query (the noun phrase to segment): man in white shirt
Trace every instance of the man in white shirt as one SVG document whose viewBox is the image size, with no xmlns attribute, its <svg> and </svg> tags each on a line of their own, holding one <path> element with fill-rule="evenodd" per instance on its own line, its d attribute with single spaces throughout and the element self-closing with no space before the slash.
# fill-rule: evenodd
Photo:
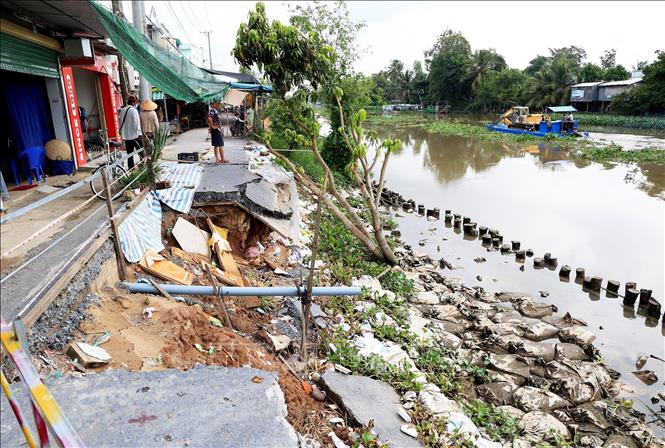
<svg viewBox="0 0 665 448">
<path fill-rule="evenodd" d="M 142 147 L 140 138 L 141 134 L 141 130 L 139 114 L 137 108 L 135 107 L 138 103 L 138 99 L 134 96 L 130 96 L 127 101 L 127 105 L 121 109 L 119 115 L 120 131 L 125 144 L 125 148 L 128 154 L 132 154 L 135 150 L 139 151 Z M 128 159 L 128 168 L 131 170 L 134 166 L 133 156 Z"/>
</svg>

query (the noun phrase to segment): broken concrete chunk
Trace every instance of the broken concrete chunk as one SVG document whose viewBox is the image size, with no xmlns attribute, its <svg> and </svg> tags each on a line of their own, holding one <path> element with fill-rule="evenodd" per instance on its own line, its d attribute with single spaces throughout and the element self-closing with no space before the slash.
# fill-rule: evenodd
<svg viewBox="0 0 665 448">
<path fill-rule="evenodd" d="M 415 426 L 415 425 L 408 423 L 410 424 L 405 424 L 400 427 L 400 430 L 404 433 L 414 438 L 417 438 L 418 434 L 417 430 Z"/>
<path fill-rule="evenodd" d="M 412 303 L 422 304 L 435 305 L 439 303 L 439 297 L 435 292 L 431 291 L 422 291 L 417 294 L 410 299 Z"/>
<path fill-rule="evenodd" d="M 564 342 L 568 342 L 577 344 L 583 347 L 587 347 L 595 340 L 596 336 L 590 331 L 586 328 L 582 326 L 573 326 L 566 328 L 562 329 L 559 334 L 559 339 Z"/>
<path fill-rule="evenodd" d="M 523 431 L 523 435 L 531 442 L 538 442 L 552 436 L 553 433 L 557 433 L 566 440 L 570 439 L 570 433 L 564 424 L 551 415 L 541 411 L 532 411 L 523 416 L 519 424 L 519 428 Z"/>
<path fill-rule="evenodd" d="M 68 348 L 66 353 L 69 358 L 79 363 L 84 368 L 92 368 L 107 364 L 113 359 L 103 348 L 80 342 L 73 342 Z"/>
<path fill-rule="evenodd" d="M 291 339 L 287 336 L 283 335 L 272 335 L 268 332 L 267 334 L 273 345 L 274 351 L 278 352 L 287 348 L 288 348 L 291 343 Z"/>
<path fill-rule="evenodd" d="M 513 400 L 518 407 L 526 412 L 537 411 L 541 411 L 550 412 L 554 410 L 564 408 L 571 404 L 554 393 L 548 391 L 528 386 L 523 386 L 515 391 L 513 395 Z"/>
<path fill-rule="evenodd" d="M 177 220 L 175 225 L 172 230 L 172 234 L 182 249 L 186 252 L 203 255 L 207 257 L 210 255 L 208 245 L 208 241 L 212 235 L 208 232 L 203 230 L 181 217 L 180 216 Z"/>
<path fill-rule="evenodd" d="M 534 341 L 540 341 L 551 338 L 555 336 L 559 333 L 559 329 L 552 325 L 545 322 L 540 322 L 529 327 L 524 334 L 525 337 Z"/>
<path fill-rule="evenodd" d="M 421 447 L 420 443 L 415 439 L 403 433 L 400 428 L 404 423 L 397 410 L 402 408 L 399 397 L 390 385 L 385 382 L 362 376 L 352 376 L 342 375 L 330 370 L 321 376 L 330 398 L 349 413 L 351 421 L 366 426 L 373 420 L 374 424 L 374 430 L 382 442 L 397 447 Z"/>
</svg>

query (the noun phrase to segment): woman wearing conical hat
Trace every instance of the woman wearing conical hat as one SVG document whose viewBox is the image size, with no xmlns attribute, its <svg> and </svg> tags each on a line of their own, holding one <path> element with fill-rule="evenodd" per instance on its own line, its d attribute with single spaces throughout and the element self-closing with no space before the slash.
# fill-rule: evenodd
<svg viewBox="0 0 665 448">
<path fill-rule="evenodd" d="M 140 120 L 141 128 L 146 135 L 152 139 L 152 138 L 159 129 L 159 120 L 156 112 L 154 111 L 158 108 L 157 104 L 150 100 L 145 100 L 141 105 Z"/>
</svg>

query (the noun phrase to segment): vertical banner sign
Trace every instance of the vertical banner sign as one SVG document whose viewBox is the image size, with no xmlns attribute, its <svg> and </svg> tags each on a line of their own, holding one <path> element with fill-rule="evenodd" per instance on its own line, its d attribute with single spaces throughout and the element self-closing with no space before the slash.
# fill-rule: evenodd
<svg viewBox="0 0 665 448">
<path fill-rule="evenodd" d="M 87 164 L 87 157 L 84 145 L 84 138 L 81 125 L 72 68 L 70 67 L 62 67 L 61 69 L 69 118 L 71 128 L 73 144 L 77 165 L 79 167 Z"/>
<path fill-rule="evenodd" d="M 119 137 L 119 130 L 117 106 L 114 85 L 111 76 L 105 73 L 99 73 L 100 81 L 100 85 L 102 97 L 104 113 L 106 121 L 106 125 L 108 132 L 108 138 L 115 138 Z"/>
</svg>

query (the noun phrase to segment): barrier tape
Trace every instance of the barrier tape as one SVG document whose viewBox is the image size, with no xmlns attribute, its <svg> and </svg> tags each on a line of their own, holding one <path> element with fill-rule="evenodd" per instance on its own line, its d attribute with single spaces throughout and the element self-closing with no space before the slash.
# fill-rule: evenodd
<svg viewBox="0 0 665 448">
<path fill-rule="evenodd" d="M 13 397 L 9 385 L 3 372 L 0 371 L 0 376 L 2 388 L 8 401 L 19 424 L 26 440 L 30 448 L 36 448 L 36 445 L 31 433 L 30 429 L 27 425 L 24 418 L 17 401 Z"/>
<path fill-rule="evenodd" d="M 30 359 L 22 348 L 10 324 L 0 317 L 0 336 L 2 344 L 18 373 L 24 385 L 28 388 L 37 424 L 42 446 L 48 446 L 48 435 L 46 429 L 51 432 L 60 447 L 83 447 L 84 445 L 82 441 L 62 412 L 55 399 L 41 380 Z M 40 425 L 39 419 L 43 420 Z"/>
</svg>

